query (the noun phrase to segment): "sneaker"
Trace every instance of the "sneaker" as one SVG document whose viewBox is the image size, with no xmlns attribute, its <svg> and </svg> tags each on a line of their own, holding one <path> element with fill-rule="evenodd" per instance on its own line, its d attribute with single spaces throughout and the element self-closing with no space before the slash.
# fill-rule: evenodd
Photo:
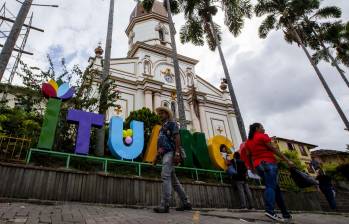
<svg viewBox="0 0 349 224">
<path fill-rule="evenodd" d="M 155 208 L 152 210 L 156 213 L 169 213 L 169 207 L 167 206 L 164 207 L 160 206 Z"/>
<path fill-rule="evenodd" d="M 269 218 L 279 222 L 284 222 L 284 219 L 277 215 L 276 213 L 272 214 L 268 212 L 265 212 L 265 215 Z"/>
<path fill-rule="evenodd" d="M 191 203 L 187 202 L 189 203 L 186 203 L 181 206 L 176 208 L 176 211 L 179 211 L 192 210 L 192 206 Z"/>
<path fill-rule="evenodd" d="M 293 223 L 293 217 L 290 215 L 286 217 L 283 217 L 285 223 Z"/>
</svg>

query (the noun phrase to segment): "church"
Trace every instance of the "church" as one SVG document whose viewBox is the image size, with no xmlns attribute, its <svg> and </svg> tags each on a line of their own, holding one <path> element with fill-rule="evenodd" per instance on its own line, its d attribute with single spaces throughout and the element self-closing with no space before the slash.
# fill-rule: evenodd
<svg viewBox="0 0 349 224">
<path fill-rule="evenodd" d="M 139 2 L 130 15 L 129 23 L 125 32 L 128 37 L 129 49 L 125 58 L 112 58 L 110 64 L 110 79 L 114 79 L 120 92 L 120 99 L 117 99 L 117 104 L 116 108 L 109 108 L 106 119 L 108 123 L 111 116 L 120 116 L 125 119 L 132 111 L 146 107 L 153 111 L 160 106 L 170 107 L 178 121 L 178 111 L 176 99 L 176 91 L 169 28 L 169 23 L 166 10 L 161 2 L 156 1 L 153 6 L 150 12 L 146 12 Z M 235 115 L 226 84 L 223 81 L 219 88 L 212 85 L 195 72 L 195 66 L 198 62 L 198 60 L 190 58 L 178 53 L 178 57 L 180 70 L 180 76 L 182 87 L 187 127 L 191 132 L 203 132 L 208 139 L 216 135 L 223 135 L 233 142 L 236 148 L 242 142 Z M 101 75 L 103 67 L 103 50 L 100 46 L 95 49 L 95 57 L 90 57 L 88 69 L 92 69 L 98 71 Z M 98 88 L 98 78 L 94 83 L 94 90 Z"/>
</svg>

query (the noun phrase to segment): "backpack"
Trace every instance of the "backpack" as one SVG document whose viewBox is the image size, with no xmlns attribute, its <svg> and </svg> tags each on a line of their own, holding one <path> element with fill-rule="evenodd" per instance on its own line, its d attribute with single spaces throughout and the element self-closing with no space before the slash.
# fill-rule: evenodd
<svg viewBox="0 0 349 224">
<path fill-rule="evenodd" d="M 230 160 L 234 162 L 234 164 L 229 165 L 227 171 L 226 169 L 226 173 L 229 174 L 227 175 L 231 177 L 238 174 L 237 166 L 236 164 L 236 160 L 234 159 Z"/>
<path fill-rule="evenodd" d="M 169 121 L 168 121 L 164 124 L 162 126 L 161 131 L 163 131 L 168 139 L 169 139 L 173 148 L 174 150 L 176 146 L 175 143 L 175 137 L 170 129 L 166 127 L 166 124 L 168 124 Z M 187 156 L 186 155 L 184 148 L 180 146 L 180 156 L 182 161 L 184 161 L 185 160 Z"/>
</svg>

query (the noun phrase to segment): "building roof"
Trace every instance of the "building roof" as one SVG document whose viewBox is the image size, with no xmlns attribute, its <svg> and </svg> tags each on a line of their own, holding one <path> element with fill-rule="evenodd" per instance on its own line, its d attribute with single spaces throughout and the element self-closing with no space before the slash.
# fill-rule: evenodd
<svg viewBox="0 0 349 224">
<path fill-rule="evenodd" d="M 275 136 L 273 138 L 277 140 L 279 140 L 292 143 L 304 145 L 308 146 L 309 149 L 312 149 L 318 147 L 317 145 L 312 144 L 299 141 L 298 141 L 291 139 L 283 138 Z"/>
<path fill-rule="evenodd" d="M 140 2 L 138 3 L 132 12 L 129 19 L 130 23 L 133 19 L 140 17 L 150 14 L 156 14 L 165 17 L 167 17 L 167 12 L 164 6 L 163 7 L 163 3 L 158 1 L 154 1 L 153 7 L 152 8 L 149 12 L 145 11 L 145 10 Z"/>
<path fill-rule="evenodd" d="M 326 149 L 321 149 L 317 150 L 311 151 L 311 156 L 321 156 L 338 155 L 345 155 L 349 156 L 349 152 L 347 151 L 342 151 Z"/>
<path fill-rule="evenodd" d="M 149 12 L 145 11 L 141 3 L 138 3 L 132 12 L 130 16 L 129 24 L 128 25 L 125 31 L 128 36 L 130 34 L 129 33 L 132 29 L 136 23 L 142 22 L 149 19 L 155 19 L 162 22 L 167 23 L 168 23 L 168 19 L 167 12 L 165 8 L 161 2 L 155 1 L 152 8 Z"/>
</svg>

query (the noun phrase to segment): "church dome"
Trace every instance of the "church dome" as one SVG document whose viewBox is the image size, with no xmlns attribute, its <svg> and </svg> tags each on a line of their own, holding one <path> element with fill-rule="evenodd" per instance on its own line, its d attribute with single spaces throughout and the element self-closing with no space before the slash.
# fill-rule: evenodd
<svg viewBox="0 0 349 224">
<path fill-rule="evenodd" d="M 147 12 L 143 7 L 141 3 L 138 3 L 134 9 L 130 16 L 130 22 L 134 19 L 138 17 L 141 17 L 148 14 L 157 14 L 164 17 L 167 17 L 167 12 L 163 4 L 163 2 L 158 2 L 160 1 L 155 0 L 152 8 L 151 11 Z"/>
</svg>

